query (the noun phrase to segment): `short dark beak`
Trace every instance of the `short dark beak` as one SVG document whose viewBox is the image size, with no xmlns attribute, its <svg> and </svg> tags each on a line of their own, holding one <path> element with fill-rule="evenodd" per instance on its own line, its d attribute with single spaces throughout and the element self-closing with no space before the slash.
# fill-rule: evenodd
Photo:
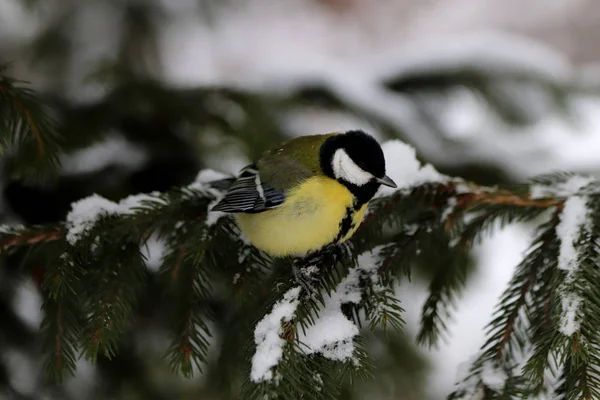
<svg viewBox="0 0 600 400">
<path fill-rule="evenodd" d="M 393 180 L 386 175 L 382 178 L 376 178 L 376 181 L 383 185 L 388 186 L 393 188 L 397 188 L 397 186 Z"/>
</svg>

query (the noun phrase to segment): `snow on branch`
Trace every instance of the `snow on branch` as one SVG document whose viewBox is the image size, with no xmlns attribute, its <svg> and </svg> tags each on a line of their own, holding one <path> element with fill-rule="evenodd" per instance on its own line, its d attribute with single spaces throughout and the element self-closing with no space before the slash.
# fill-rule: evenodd
<svg viewBox="0 0 600 400">
<path fill-rule="evenodd" d="M 597 264 L 598 256 L 597 244 L 599 239 L 598 219 L 600 192 L 597 181 L 591 178 L 565 174 L 536 178 L 530 189 L 530 200 L 536 202 L 553 199 L 557 203 L 552 207 L 554 211 L 546 216 L 530 249 L 516 271 L 496 310 L 488 329 L 487 340 L 480 355 L 470 365 L 469 373 L 457 387 L 451 398 L 463 398 L 470 393 L 480 392 L 483 398 L 495 398 L 490 393 L 509 395 L 528 393 L 528 398 L 534 398 L 544 391 L 548 396 L 555 395 L 560 391 L 569 398 L 590 398 L 590 394 L 600 392 L 600 383 L 596 378 L 598 371 L 596 360 L 600 358 L 600 335 L 594 322 L 599 312 L 596 285 L 600 275 Z M 495 362 L 507 375 L 502 388 L 487 378 L 490 361 Z M 553 381 L 561 381 L 560 385 L 548 385 L 548 372 L 562 370 L 562 374 Z"/>
<path fill-rule="evenodd" d="M 582 236 L 589 236 L 591 232 L 591 227 L 589 215 L 589 210 L 586 204 L 589 199 L 579 196 L 571 196 L 565 203 L 562 211 L 560 215 L 560 222 L 556 228 L 556 233 L 560 241 L 560 246 L 558 258 L 558 268 L 566 272 L 566 277 L 564 282 L 559 291 L 561 298 L 563 311 L 561 319 L 560 330 L 564 335 L 569 336 L 578 331 L 580 322 L 578 315 L 578 310 L 582 299 L 568 289 L 574 285 L 577 271 L 579 267 L 579 260 L 580 251 L 575 246 L 576 242 L 583 241 Z"/>
<path fill-rule="evenodd" d="M 353 339 L 359 332 L 358 327 L 342 313 L 342 304 L 350 303 L 359 304 L 362 298 L 362 291 L 360 287 L 360 280 L 361 266 L 351 268 L 348 274 L 335 290 L 325 298 L 325 304 L 316 321 L 307 329 L 299 333 L 298 338 L 303 352 L 307 354 L 319 353 L 326 358 L 333 360 L 342 361 L 354 358 L 354 348 Z"/>
<path fill-rule="evenodd" d="M 299 301 L 300 287 L 294 287 L 285 293 L 282 299 L 276 303 L 270 313 L 266 315 L 256 326 L 254 331 L 255 343 L 257 347 L 252 359 L 252 366 L 250 376 L 251 380 L 255 382 L 269 381 L 273 379 L 273 373 L 272 369 L 276 367 L 283 354 L 283 347 L 286 341 L 281 337 L 283 333 L 282 323 L 289 322 L 293 319 Z"/>
<path fill-rule="evenodd" d="M 391 140 L 383 143 L 382 147 L 386 161 L 386 172 L 394 181 L 397 185 L 399 189 L 407 189 L 420 184 L 437 182 L 442 183 L 451 181 L 451 178 L 440 174 L 432 165 L 428 164 L 423 165 L 417 158 L 415 149 L 411 146 L 399 140 Z M 391 193 L 393 189 L 386 187 L 382 187 L 379 192 L 381 195 Z"/>
<path fill-rule="evenodd" d="M 158 192 L 154 195 L 140 194 L 126 197 L 118 203 L 113 202 L 102 197 L 96 194 L 77 201 L 72 204 L 72 208 L 66 218 L 68 229 L 66 236 L 67 241 L 74 246 L 82 236 L 93 228 L 95 224 L 101 217 L 111 215 L 126 215 L 134 213 L 134 209 L 139 208 L 144 201 L 159 201 Z"/>
<path fill-rule="evenodd" d="M 535 182 L 531 187 L 530 192 L 533 199 L 560 197 L 565 198 L 579 193 L 597 180 L 589 176 L 565 174 L 551 177 L 541 177 L 533 180 Z"/>
<path fill-rule="evenodd" d="M 588 267 L 580 268 L 581 262 L 589 262 L 592 252 L 580 250 L 582 238 L 586 244 L 597 229 L 588 222 L 596 213 L 590 205 L 598 203 L 595 181 L 590 178 L 559 175 L 543 177 L 529 183 L 500 187 L 485 187 L 439 174 L 432 166 L 420 163 L 411 147 L 396 140 L 382 145 L 388 162 L 387 174 L 399 184 L 397 191 L 381 190 L 347 249 L 336 254 L 331 268 L 324 257 L 311 266 L 316 279 L 323 283 L 314 297 L 295 286 L 291 272 L 284 276 L 285 291 L 275 288 L 269 306 L 256 310 L 258 323 L 252 328 L 255 346 L 248 382 L 262 389 L 282 384 L 279 374 L 310 367 L 323 380 L 336 365 L 363 368 L 367 359 L 359 345 L 362 320 L 367 319 L 372 330 L 384 328 L 386 324 L 402 329 L 402 310 L 393 295 L 393 284 L 415 264 L 432 261 L 428 256 L 443 250 L 445 260 L 461 264 L 474 238 L 498 220 L 503 224 L 520 221 L 543 222 L 543 228 L 516 273 L 498 308 L 499 315 L 490 326 L 489 342 L 471 375 L 471 382 L 497 392 L 510 389 L 514 379 L 505 363 L 516 354 L 514 349 L 526 338 L 524 311 L 542 319 L 556 303 L 561 310 L 560 330 L 565 334 L 586 333 L 578 325 L 590 311 L 585 286 L 577 285 L 580 272 L 593 273 Z M 75 282 L 48 310 L 63 310 L 66 305 L 74 316 L 81 312 L 96 320 L 103 336 L 75 326 L 59 326 L 54 314 L 46 322 L 54 336 L 59 328 L 62 340 L 74 339 L 113 351 L 127 324 L 123 315 L 110 308 L 121 303 L 129 309 L 136 296 L 127 283 L 114 278 L 115 272 L 136 281 L 136 292 L 144 282 L 143 274 L 156 272 L 167 287 L 188 288 L 185 297 L 179 289 L 170 291 L 171 296 L 179 297 L 177 315 L 184 316 L 174 343 L 196 343 L 196 362 L 205 362 L 207 341 L 203 334 L 189 330 L 191 320 L 200 327 L 210 315 L 198 298 L 209 299 L 217 285 L 231 285 L 231 293 L 253 292 L 253 285 L 261 285 L 276 272 L 275 263 L 243 242 L 230 216 L 208 211 L 224 190 L 211 182 L 229 178 L 209 170 L 200 172 L 196 180 L 188 186 L 161 193 L 133 195 L 115 203 L 96 194 L 74 203 L 65 223 L 48 226 L 0 226 L 0 255 L 21 248 L 51 244 L 59 255 L 69 255 L 70 263 L 49 263 L 47 277 L 53 277 L 52 286 Z M 431 294 L 424 309 L 421 335 L 433 345 L 447 321 L 450 301 L 462 291 L 464 268 L 458 267 L 436 277 L 430 288 Z M 149 273 L 145 269 L 140 250 L 151 237 L 163 240 L 163 255 Z M 557 294 L 562 301 L 547 301 L 554 269 L 566 277 Z M 102 299 L 102 310 L 116 326 L 102 327 L 100 317 L 92 315 L 97 299 Z M 190 362 L 187 349 L 172 348 L 180 355 L 171 359 L 174 370 L 182 370 L 181 363 Z M 138 266 L 133 277 L 120 259 Z M 103 286 L 96 277 L 111 283 L 115 290 Z M 555 249 L 554 263 L 545 261 Z M 261 264 L 254 269 L 248 262 Z M 285 385 L 296 384 L 286 378 Z"/>
</svg>

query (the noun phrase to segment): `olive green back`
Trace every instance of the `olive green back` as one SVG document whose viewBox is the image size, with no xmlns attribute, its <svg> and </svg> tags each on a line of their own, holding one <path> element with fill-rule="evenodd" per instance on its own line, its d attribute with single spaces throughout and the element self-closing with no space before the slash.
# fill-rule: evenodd
<svg viewBox="0 0 600 400">
<path fill-rule="evenodd" d="M 265 183 L 277 189 L 284 190 L 297 185 L 300 182 L 310 177 L 322 174 L 320 163 L 320 148 L 326 139 L 339 133 L 330 133 L 328 134 L 303 136 L 295 138 L 285 142 L 281 145 L 264 153 L 258 163 L 258 169 L 260 173 L 261 180 Z"/>
</svg>

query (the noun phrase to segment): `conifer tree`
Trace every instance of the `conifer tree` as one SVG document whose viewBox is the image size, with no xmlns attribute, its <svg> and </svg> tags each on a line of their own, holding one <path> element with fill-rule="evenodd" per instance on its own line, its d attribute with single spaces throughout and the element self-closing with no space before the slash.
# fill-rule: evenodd
<svg viewBox="0 0 600 400">
<path fill-rule="evenodd" d="M 533 398 L 537 396 L 561 396 L 568 399 L 597 398 L 600 387 L 597 368 L 600 348 L 597 319 L 600 301 L 595 285 L 598 277 L 599 185 L 595 178 L 565 173 L 539 177 L 528 182 L 487 186 L 441 174 L 416 160 L 414 150 L 396 139 L 383 144 L 387 158 L 395 161 L 397 191 L 383 193 L 371 203 L 366 219 L 348 244 L 309 260 L 272 259 L 245 242 L 231 217 L 207 211 L 222 193 L 207 183 L 219 175 L 204 169 L 191 181 L 161 191 L 106 198 L 95 194 L 75 200 L 63 220 L 49 223 L 0 226 L 0 255 L 7 272 L 14 268 L 33 277 L 43 298 L 42 349 L 46 374 L 54 386 L 64 384 L 76 370 L 80 359 L 109 366 L 112 359 L 128 358 L 140 329 L 153 328 L 171 344 L 162 350 L 173 373 L 189 378 L 201 374 L 212 383 L 203 393 L 218 398 L 339 398 L 378 374 L 372 343 L 394 346 L 403 328 L 403 310 L 393 290 L 421 269 L 435 265 L 422 313 L 418 343 L 433 347 L 442 335 L 470 271 L 469 249 L 496 224 L 523 222 L 537 225 L 537 234 L 504 293 L 488 326 L 486 342 L 449 398 Z M 46 103 L 20 82 L 4 77 L 0 78 L 0 136 L 8 169 L 20 178 L 48 179 L 59 164 L 59 153 L 73 129 L 47 111 Z M 216 93 L 255 110 L 264 101 L 286 105 L 286 99 L 253 97 L 252 93 L 208 90 L 195 93 L 180 91 L 150 98 L 169 99 L 172 109 L 183 113 L 190 99 L 213 99 Z M 165 246 L 158 271 L 149 271 L 144 250 L 151 240 L 159 240 Z M 148 95 L 148 90 L 164 91 L 161 87 L 146 82 L 113 92 L 112 96 Z M 293 277 L 292 262 L 315 284 L 316 292 L 307 292 Z M 102 106 L 94 106 L 85 114 L 89 121 L 103 118 Z M 145 377 L 132 375 L 129 379 L 143 386 Z M 276 124 L 272 125 L 273 137 L 283 136 Z M 158 103 L 153 110 L 169 106 L 168 102 Z M 201 120 L 213 122 L 208 114 Z M 268 119 L 268 113 L 254 113 Z"/>
<path fill-rule="evenodd" d="M 546 59 L 540 67 L 518 60 L 519 48 L 504 52 L 493 43 L 450 60 L 445 52 L 383 65 L 390 75 L 366 74 L 360 90 L 345 86 L 337 65 L 314 80 L 288 81 L 257 87 L 238 86 L 226 80 L 214 86 L 183 87 L 169 84 L 162 68 L 169 64 L 159 50 L 160 35 L 173 19 L 172 2 L 26 1 L 29 11 L 44 20 L 35 36 L 20 42 L 23 54 L 11 52 L 11 40 L 0 40 L 0 65 L 19 59 L 0 71 L 0 390 L 0 399 L 121 399 L 337 398 L 426 399 L 429 364 L 421 350 L 436 345 L 448 332 L 455 305 L 476 266 L 469 249 L 485 233 L 511 222 L 538 226 L 537 235 L 490 320 L 487 343 L 472 359 L 450 398 L 547 398 L 551 392 L 562 398 L 596 398 L 593 274 L 595 180 L 574 175 L 552 175 L 526 182 L 516 181 L 507 160 L 466 151 L 464 120 L 454 118 L 455 106 L 476 103 L 476 116 L 512 138 L 551 114 L 570 117 L 575 95 L 596 95 L 596 86 L 552 73 Z M 397 192 L 385 192 L 372 203 L 365 222 L 350 243 L 316 260 L 272 260 L 247 244 L 229 217 L 207 212 L 221 192 L 205 183 L 218 175 L 205 169 L 223 165 L 221 158 L 255 159 L 262 151 L 293 135 L 324 132 L 307 115 L 348 116 L 382 137 L 392 177 L 401 185 Z M 416 344 L 402 321 L 405 313 L 397 295 L 399 285 L 424 285 L 429 293 L 422 310 Z M 239 3 L 199 1 L 185 3 L 187 18 L 199 2 L 199 24 L 211 25 L 214 7 Z M 22 312 L 24 286 L 43 308 L 41 327 Z M 289 265 L 297 262 L 319 290 L 312 296 L 297 285 Z M 107 24 L 101 35 L 86 42 L 94 28 L 88 16 Z M 108 38 L 114 47 L 98 57 L 92 44 Z M 435 163 L 440 173 L 416 160 L 414 149 L 396 139 L 414 145 L 420 157 Z M 12 77 L 31 77 L 33 87 Z"/>
</svg>

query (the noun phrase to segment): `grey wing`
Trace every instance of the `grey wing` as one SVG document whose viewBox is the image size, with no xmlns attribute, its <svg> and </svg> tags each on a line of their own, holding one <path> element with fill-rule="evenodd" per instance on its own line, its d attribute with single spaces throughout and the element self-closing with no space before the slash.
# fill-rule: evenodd
<svg viewBox="0 0 600 400">
<path fill-rule="evenodd" d="M 276 207 L 283 203 L 285 196 L 283 191 L 274 188 L 262 182 L 258 171 L 255 164 L 244 168 L 234 183 L 230 186 L 223 199 L 212 208 L 212 211 L 216 211 L 236 213 L 242 212 L 249 213 L 259 213 Z"/>
</svg>

